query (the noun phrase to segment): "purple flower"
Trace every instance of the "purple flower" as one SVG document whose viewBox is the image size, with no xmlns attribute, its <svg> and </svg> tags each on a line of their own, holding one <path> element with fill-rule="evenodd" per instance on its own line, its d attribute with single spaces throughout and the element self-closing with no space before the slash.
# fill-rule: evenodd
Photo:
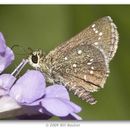
<svg viewBox="0 0 130 130">
<path fill-rule="evenodd" d="M 7 95 L 8 93 L 9 88 L 11 88 L 14 83 L 16 79 L 13 75 L 9 74 L 4 74 L 0 75 L 0 112 L 7 111 L 14 109 L 16 109 L 20 108 L 20 105 L 17 104 L 16 101 Z M 0 73 L 11 64 L 14 59 L 14 54 L 12 50 L 8 47 L 7 48 L 6 43 L 3 35 L 0 31 Z"/>
<path fill-rule="evenodd" d="M 0 31 L 0 53 L 4 53 L 6 49 L 6 45 L 4 37 L 2 33 Z"/>
<path fill-rule="evenodd" d="M 20 77 L 11 89 L 10 92 L 11 97 L 13 97 L 18 103 L 26 105 L 27 104 L 29 104 L 42 97 L 45 92 L 44 85 L 45 87 L 45 79 L 43 77 L 42 73 L 41 73 L 38 71 L 33 70 L 29 70 L 21 77 Z"/>
<path fill-rule="evenodd" d="M 41 113 L 41 115 L 46 115 L 46 117 L 57 116 L 61 118 L 62 119 L 74 119 L 81 120 L 81 116 L 80 118 L 76 113 L 80 112 L 81 110 L 81 108 L 77 105 L 70 101 L 69 95 L 65 87 L 64 86 L 55 84 L 56 85 L 52 85 L 46 88 L 46 84 L 45 81 L 44 76 L 41 72 L 34 70 L 28 70 L 26 73 L 16 81 L 16 79 L 12 74 L 4 74 L 0 75 L 0 96 L 4 96 L 4 98 L 2 98 L 1 102 L 5 102 L 9 104 L 4 106 L 4 110 L 8 110 L 10 106 L 10 108 L 17 107 L 24 106 L 32 108 L 29 110 L 32 110 L 36 108 L 37 106 L 37 113 Z M 15 70 L 16 71 L 24 65 L 26 63 L 23 63 L 19 65 Z M 3 109 L 2 105 L 1 104 L 1 109 Z M 14 85 L 15 80 L 16 82 Z M 10 102 L 12 103 L 10 104 L 9 101 Z M 6 96 L 9 95 L 8 97 Z"/>
<path fill-rule="evenodd" d="M 12 50 L 8 47 L 7 48 L 6 43 L 3 35 L 0 31 L 0 73 L 11 64 L 11 63 L 14 59 L 14 54 Z M 5 95 L 6 95 L 7 91 L 4 91 L 11 87 L 16 79 L 15 77 L 10 74 L 3 74 L 1 75 L 0 76 L 0 96 Z"/>
<path fill-rule="evenodd" d="M 0 112 L 4 111 L 8 111 L 12 109 L 21 108 L 21 107 L 29 109 L 30 110 L 26 112 L 28 112 L 26 116 L 29 116 L 28 113 L 32 113 L 30 112 L 41 114 L 42 118 L 46 116 L 47 117 L 43 119 L 47 119 L 54 115 L 59 117 L 62 119 L 74 119 L 81 120 L 81 116 L 80 118 L 76 113 L 79 113 L 82 109 L 77 105 L 70 101 L 69 95 L 65 87 L 62 85 L 55 84 L 47 87 L 46 86 L 44 75 L 40 72 L 35 70 L 29 70 L 22 76 L 17 80 L 16 78 L 19 73 L 28 61 L 27 60 L 23 60 L 14 71 L 10 74 L 4 74 L 0 75 Z M 14 55 L 12 50 L 8 47 L 7 48 L 6 43 L 4 38 L 1 32 L 0 31 L 0 73 L 11 64 L 11 63 L 14 59 Z"/>
<path fill-rule="evenodd" d="M 81 118 L 77 115 L 75 114 L 81 111 L 81 108 L 77 105 L 71 102 L 67 91 L 65 87 L 61 85 L 57 85 L 57 84 L 45 88 L 46 86 L 44 77 L 42 73 L 38 71 L 34 70 L 29 70 L 18 80 L 17 80 L 15 84 L 11 89 L 9 93 L 10 96 L 16 100 L 20 105 L 33 106 L 39 106 L 39 112 L 43 113 L 44 114 L 48 114 L 56 116 L 61 117 L 71 116 L 76 119 L 81 120 Z"/>
<path fill-rule="evenodd" d="M 8 47 L 7 48 L 6 43 L 3 35 L 0 31 L 0 73 L 11 64 L 14 59 L 14 55 L 12 50 Z"/>
</svg>

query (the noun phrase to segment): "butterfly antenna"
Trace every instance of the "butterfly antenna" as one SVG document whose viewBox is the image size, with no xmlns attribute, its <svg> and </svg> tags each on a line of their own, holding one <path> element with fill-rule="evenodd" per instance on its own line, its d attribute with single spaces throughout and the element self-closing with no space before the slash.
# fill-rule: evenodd
<svg viewBox="0 0 130 130">
<path fill-rule="evenodd" d="M 23 55 L 32 53 L 34 51 L 30 48 L 26 49 L 25 47 L 17 44 L 14 45 L 10 48 L 13 50 L 15 49 L 13 48 L 19 47 L 20 49 L 21 47 L 24 52 L 24 54 L 20 54 L 18 55 Z"/>
</svg>

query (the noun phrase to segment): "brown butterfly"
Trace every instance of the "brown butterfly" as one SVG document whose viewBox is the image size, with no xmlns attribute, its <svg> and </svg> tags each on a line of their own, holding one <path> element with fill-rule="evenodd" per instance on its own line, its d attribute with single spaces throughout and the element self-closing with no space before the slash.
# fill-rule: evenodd
<svg viewBox="0 0 130 130">
<path fill-rule="evenodd" d="M 109 74 L 109 63 L 115 54 L 118 46 L 118 35 L 117 28 L 113 22 L 113 21 L 110 16 L 106 16 L 92 23 L 91 25 L 69 40 L 61 44 L 53 50 L 48 53 L 50 54 L 45 55 L 45 53 L 41 50 L 34 51 L 28 58 L 29 62 L 30 65 L 44 73 L 47 81 L 49 83 L 61 83 L 65 86 L 76 95 L 83 100 L 91 104 L 95 104 L 97 102 L 96 101 L 90 93 L 98 91 L 98 89 L 103 88 L 107 78 Z"/>
</svg>

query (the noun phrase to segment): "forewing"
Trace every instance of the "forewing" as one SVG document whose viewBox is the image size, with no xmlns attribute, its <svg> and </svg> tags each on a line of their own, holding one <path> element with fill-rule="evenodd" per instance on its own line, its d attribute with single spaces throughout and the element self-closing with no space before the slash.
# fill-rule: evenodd
<svg viewBox="0 0 130 130">
<path fill-rule="evenodd" d="M 101 18 L 94 22 L 88 27 L 81 32 L 75 36 L 73 37 L 69 40 L 61 44 L 53 50 L 47 55 L 47 59 L 50 59 L 48 58 L 53 57 L 53 61 L 58 60 L 61 55 L 69 51 L 76 46 L 80 45 L 81 43 L 84 44 L 91 44 L 97 47 L 102 49 L 103 50 L 106 57 L 108 61 L 109 62 L 113 57 L 117 49 L 118 39 L 118 34 L 117 29 L 111 18 L 108 16 Z"/>
</svg>

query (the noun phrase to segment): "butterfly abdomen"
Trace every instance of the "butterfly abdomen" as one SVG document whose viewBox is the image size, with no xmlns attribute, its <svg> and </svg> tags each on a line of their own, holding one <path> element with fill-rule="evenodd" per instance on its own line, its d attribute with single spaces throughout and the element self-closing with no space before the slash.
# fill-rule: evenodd
<svg viewBox="0 0 130 130">
<path fill-rule="evenodd" d="M 80 87 L 72 86 L 74 87 L 68 87 L 68 90 L 73 92 L 74 94 L 75 95 L 79 97 L 81 99 L 87 102 L 92 105 L 95 104 L 96 104 L 97 101 L 95 99 L 91 94 L 91 93 L 85 90 L 84 88 Z"/>
</svg>

